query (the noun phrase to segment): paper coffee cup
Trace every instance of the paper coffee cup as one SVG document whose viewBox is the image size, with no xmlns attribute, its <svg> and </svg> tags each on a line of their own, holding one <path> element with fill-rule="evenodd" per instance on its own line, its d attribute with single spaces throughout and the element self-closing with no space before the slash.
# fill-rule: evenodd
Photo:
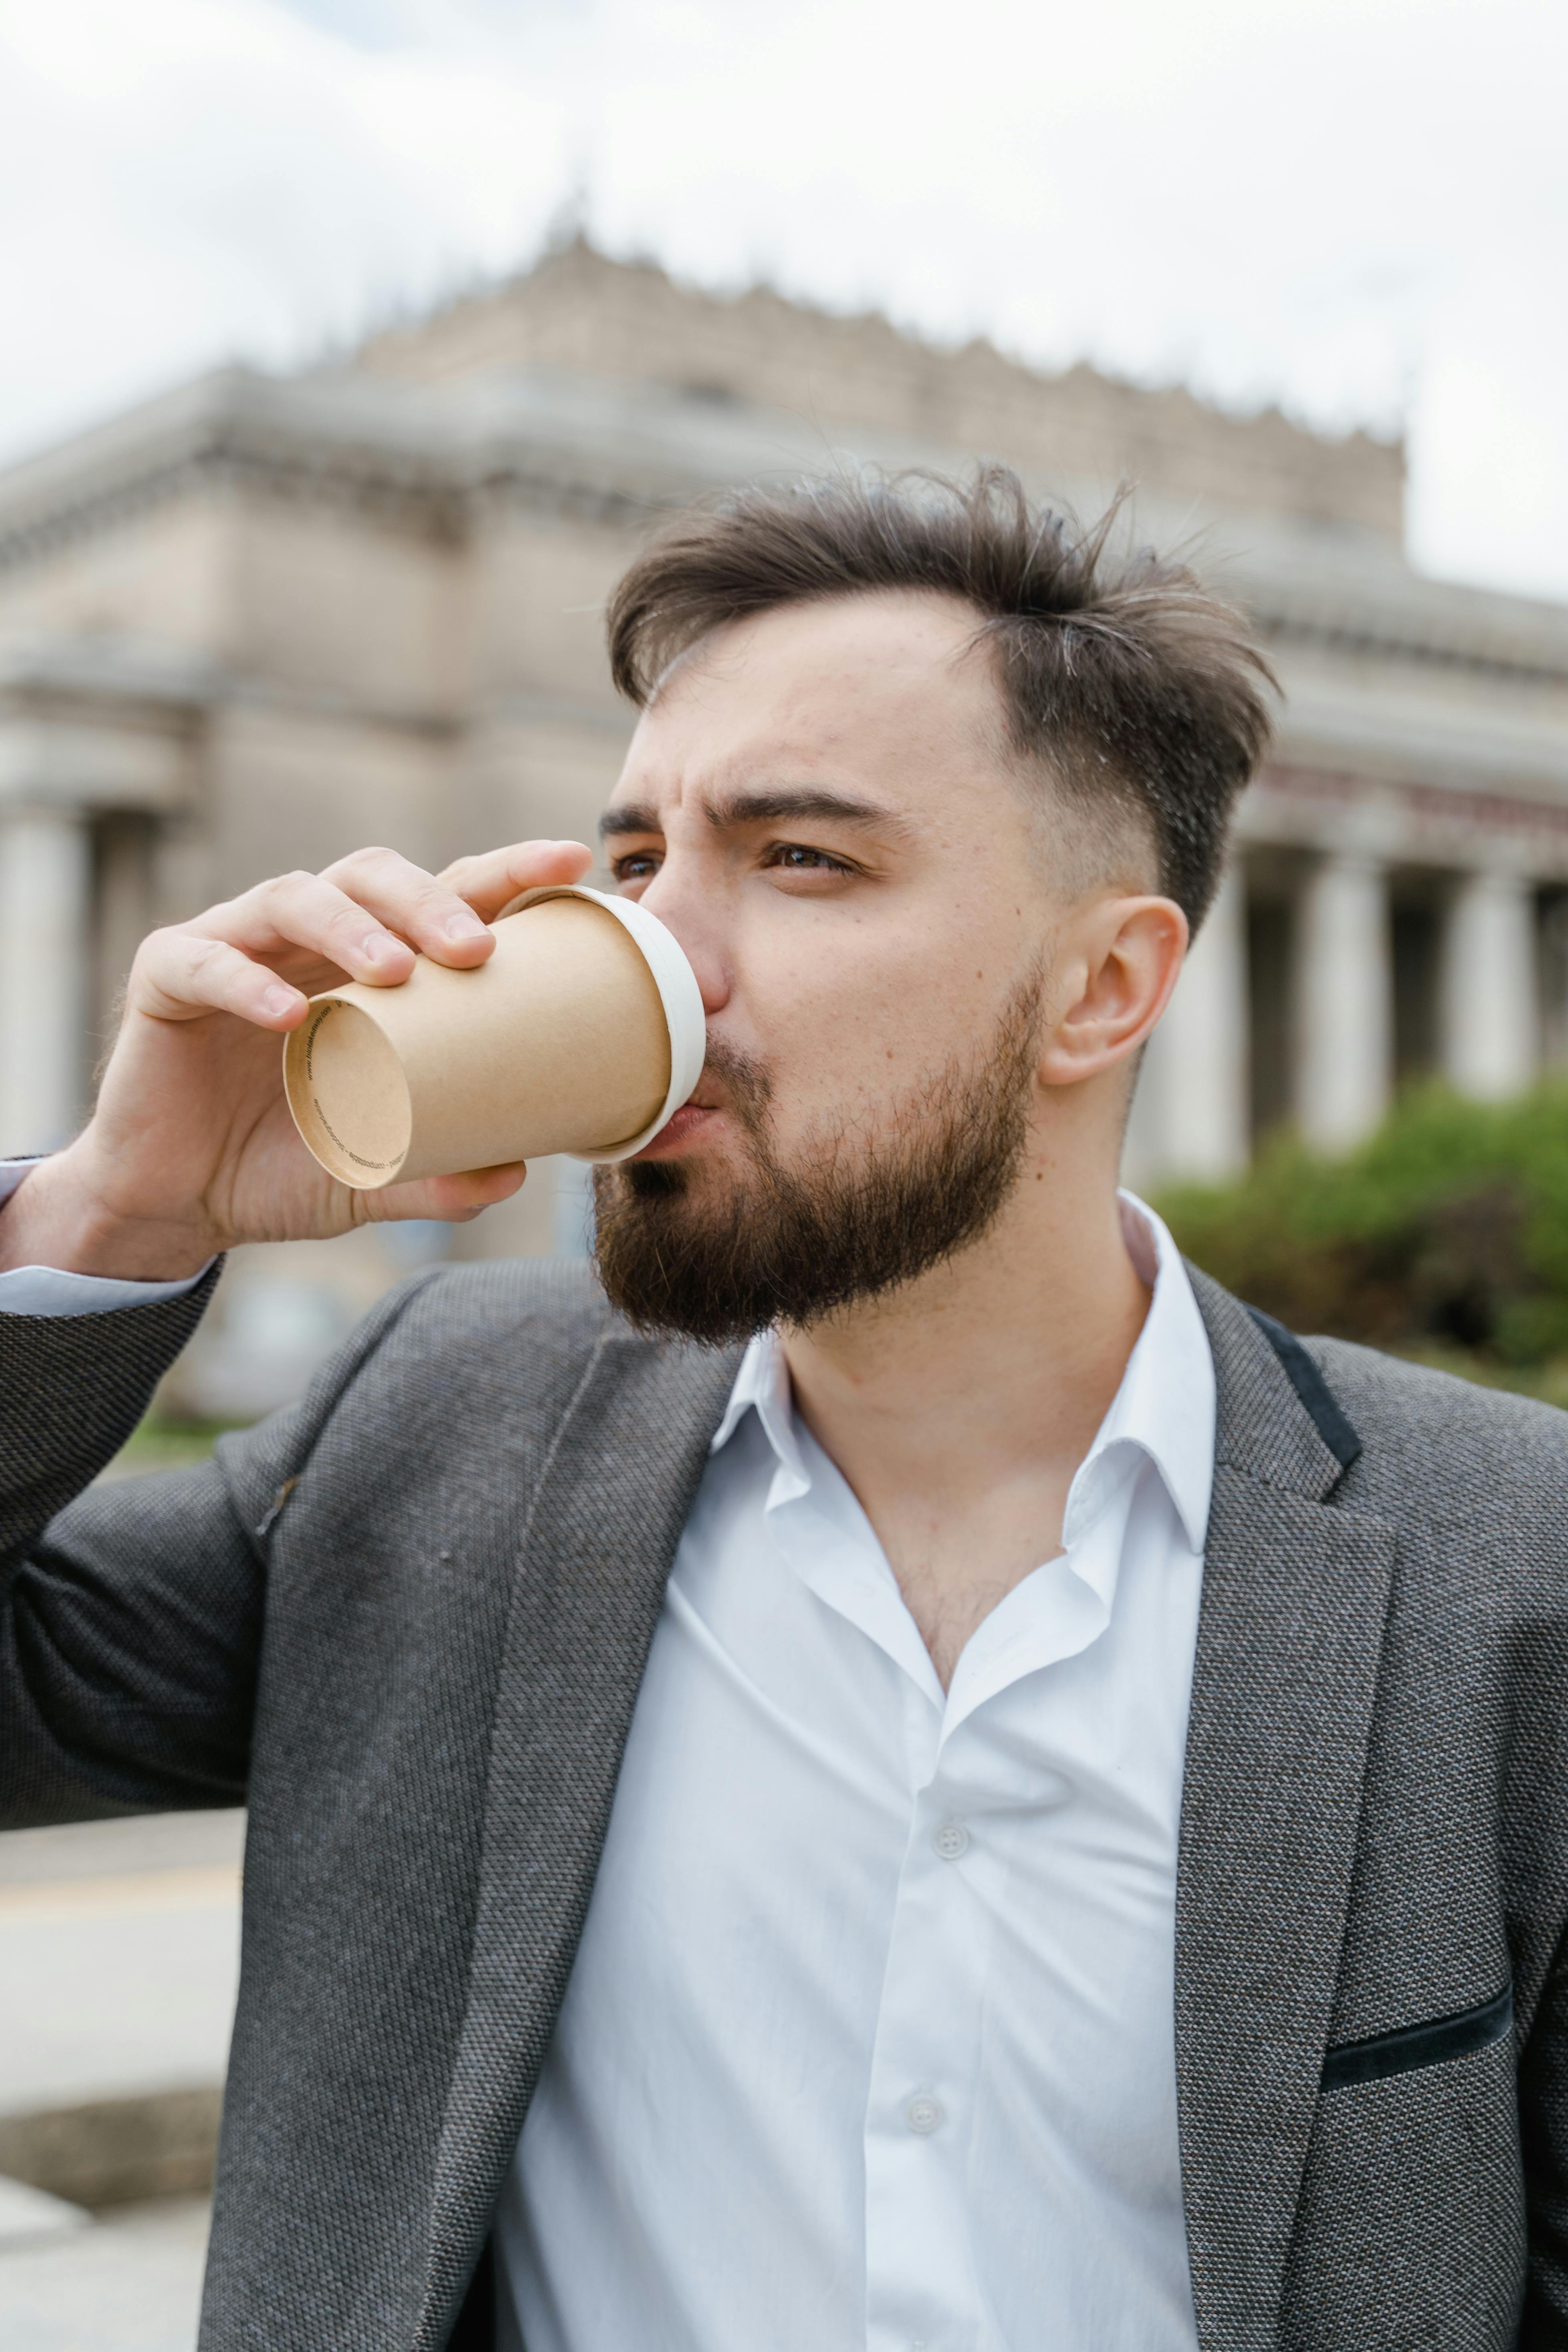
<svg viewBox="0 0 1568 2352">
<path fill-rule="evenodd" d="M 563 885 L 522 893 L 493 924 L 497 946 L 484 965 L 458 971 L 420 956 L 405 983 L 382 988 L 351 982 L 311 999 L 306 1021 L 284 1041 L 284 1087 L 296 1126 L 311 1154 L 337 1181 L 361 1190 L 560 1153 L 602 1162 L 626 1158 L 649 1142 L 694 1089 L 705 1058 L 705 1018 L 697 979 L 672 933 L 636 902 Z"/>
</svg>

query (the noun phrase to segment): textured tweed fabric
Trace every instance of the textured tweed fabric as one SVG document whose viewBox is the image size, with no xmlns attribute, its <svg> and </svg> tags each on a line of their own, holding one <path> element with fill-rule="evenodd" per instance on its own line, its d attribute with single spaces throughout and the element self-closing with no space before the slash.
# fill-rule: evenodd
<svg viewBox="0 0 1568 2352">
<path fill-rule="evenodd" d="M 222 1445 L 204 1469 L 83 1493 L 193 1326 L 199 1300 L 76 1321 L 0 1318 L 7 1412 L 0 1434 L 0 1818 L 12 1824 L 177 1805 L 249 1802 L 243 1969 L 201 2342 L 205 2352 L 431 2352 L 483 2340 L 469 2287 L 572 1962 L 663 1584 L 734 1370 L 734 1356 L 637 1339 L 575 1269 L 507 1263 L 422 1277 L 384 1302 L 299 1408 Z M 1238 1306 L 1196 1276 L 1220 1380 L 1218 1457 L 1187 1757 L 1177 1923 L 1177 2052 L 1189 2246 L 1204 2352 L 1568 2347 L 1568 1419 L 1329 1342 L 1311 1350 L 1363 1449 L 1344 1471 L 1268 1339 Z"/>
</svg>

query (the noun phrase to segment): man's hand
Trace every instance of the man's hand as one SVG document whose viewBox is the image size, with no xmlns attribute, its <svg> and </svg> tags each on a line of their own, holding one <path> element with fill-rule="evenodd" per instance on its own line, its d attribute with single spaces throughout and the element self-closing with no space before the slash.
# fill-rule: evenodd
<svg viewBox="0 0 1568 2352">
<path fill-rule="evenodd" d="M 292 1123 L 282 1084 L 280 1038 L 305 1020 L 307 998 L 346 980 L 395 987 L 412 971 L 416 950 L 454 968 L 476 967 L 494 950 L 489 922 L 521 889 L 579 880 L 593 862 L 588 848 L 574 842 L 535 842 L 463 860 L 435 878 L 388 849 L 361 850 L 320 875 L 296 873 L 268 881 L 187 923 L 153 933 L 140 947 L 129 978 L 123 1016 L 90 1123 L 71 1146 L 32 1171 L 0 1218 L 0 1268 L 32 1263 L 134 1279 L 182 1279 L 234 1243 L 331 1236 L 366 1222 L 421 1217 L 461 1222 L 519 1190 L 527 1171 L 521 1164 L 360 1192 L 333 1181 L 307 1151 Z"/>
</svg>

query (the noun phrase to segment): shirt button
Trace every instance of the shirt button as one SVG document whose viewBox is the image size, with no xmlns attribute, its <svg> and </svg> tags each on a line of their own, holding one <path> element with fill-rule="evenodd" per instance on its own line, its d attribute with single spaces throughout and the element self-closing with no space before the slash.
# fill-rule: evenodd
<svg viewBox="0 0 1568 2352">
<path fill-rule="evenodd" d="M 945 2111 L 937 2098 L 927 2093 L 919 2093 L 907 2102 L 904 2111 L 905 2120 L 911 2132 L 921 2136 L 929 2136 L 938 2130 L 945 2120 Z"/>
<path fill-rule="evenodd" d="M 932 1833 L 931 1845 L 936 1854 L 945 1861 L 957 1860 L 967 1851 L 970 1843 L 970 1834 L 963 1823 L 952 1819 L 940 1824 Z"/>
</svg>

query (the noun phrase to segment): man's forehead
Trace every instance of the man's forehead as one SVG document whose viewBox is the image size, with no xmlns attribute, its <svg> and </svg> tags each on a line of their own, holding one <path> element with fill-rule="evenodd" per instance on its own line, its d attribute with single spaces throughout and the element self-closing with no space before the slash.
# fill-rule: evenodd
<svg viewBox="0 0 1568 2352">
<path fill-rule="evenodd" d="M 878 595 L 781 609 L 714 632 L 668 673 L 656 698 L 641 715 L 616 799 L 646 796 L 648 786 L 726 793 L 762 775 L 811 779 L 826 771 L 914 782 L 911 760 L 968 758 L 995 746 L 999 709 L 989 665 L 969 660 L 978 617 L 950 597 Z"/>
<path fill-rule="evenodd" d="M 927 689 L 937 695 L 985 688 L 990 666 L 969 659 L 983 628 L 983 615 L 956 597 L 931 591 L 878 591 L 790 603 L 736 618 L 706 634 L 670 663 L 650 700 L 650 710 L 776 691 L 829 697 L 858 687 L 906 694 Z"/>
</svg>

